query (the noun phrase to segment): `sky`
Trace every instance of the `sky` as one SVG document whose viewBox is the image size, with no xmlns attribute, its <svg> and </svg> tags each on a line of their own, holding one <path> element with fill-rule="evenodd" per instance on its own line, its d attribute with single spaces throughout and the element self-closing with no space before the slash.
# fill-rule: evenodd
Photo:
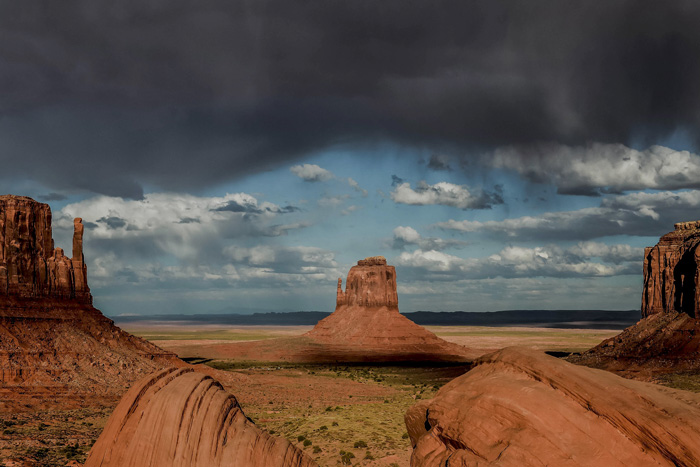
<svg viewBox="0 0 700 467">
<path fill-rule="evenodd" d="M 597 2 L 539 1 L 372 1 L 334 2 L 138 0 L 134 1 L 75 0 L 63 2 L 0 2 L 0 192 L 29 196 L 51 205 L 57 246 L 69 247 L 74 216 L 84 218 L 88 275 L 96 306 L 108 315 L 334 310 L 336 282 L 360 258 L 383 254 L 397 268 L 401 311 L 491 311 L 507 309 L 634 309 L 640 307 L 643 251 L 678 222 L 700 219 L 700 31 L 698 2 L 620 1 Z"/>
</svg>

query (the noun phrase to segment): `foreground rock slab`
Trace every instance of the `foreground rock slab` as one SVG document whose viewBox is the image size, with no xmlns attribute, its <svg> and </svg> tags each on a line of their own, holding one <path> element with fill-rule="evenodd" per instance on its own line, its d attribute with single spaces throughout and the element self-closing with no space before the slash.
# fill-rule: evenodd
<svg viewBox="0 0 700 467">
<path fill-rule="evenodd" d="M 406 414 L 405 421 L 414 449 L 411 465 L 415 467 L 500 465 L 505 466 L 680 466 L 700 465 L 700 396 L 623 378 L 608 372 L 577 366 L 529 349 L 507 348 L 478 359 L 475 368 L 441 388 L 434 399 L 414 405 Z"/>
<path fill-rule="evenodd" d="M 234 396 L 228 393 L 213 378 L 190 369 L 174 369 L 170 368 L 156 373 L 144 379 L 126 394 L 110 418 L 103 432 L 92 449 L 85 467 L 165 467 L 304 467 L 317 465 L 312 459 L 285 439 L 272 436 L 257 427 L 244 414 Z"/>
</svg>

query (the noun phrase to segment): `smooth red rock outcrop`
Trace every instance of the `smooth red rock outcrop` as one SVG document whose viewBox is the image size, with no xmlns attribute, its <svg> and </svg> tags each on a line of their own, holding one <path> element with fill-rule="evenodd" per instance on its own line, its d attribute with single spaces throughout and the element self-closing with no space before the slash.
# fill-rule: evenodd
<svg viewBox="0 0 700 467">
<path fill-rule="evenodd" d="M 646 317 L 656 313 L 673 312 L 683 312 L 692 317 L 700 318 L 700 276 L 698 267 L 700 263 L 700 251 L 697 247 L 700 243 L 700 221 L 675 224 L 675 230 L 661 237 L 656 246 L 645 248 L 644 261 L 644 285 L 642 299 L 642 316 Z"/>
<path fill-rule="evenodd" d="M 41 399 L 48 403 L 56 401 L 58 393 L 67 395 L 68 399 L 79 400 L 76 394 L 107 395 L 121 395 L 131 383 L 165 366 L 185 364 L 174 355 L 123 331 L 93 307 L 83 252 L 84 227 L 80 218 L 75 219 L 72 258 L 66 257 L 61 248 L 53 248 L 50 207 L 26 197 L 0 196 L 0 407 L 18 403 L 18 398 Z"/>
<path fill-rule="evenodd" d="M 444 341 L 399 313 L 397 287 L 397 278 L 394 266 L 387 265 L 385 257 L 378 256 L 358 261 L 357 265 L 351 268 L 346 279 L 346 290 L 342 291 L 342 278 L 338 282 L 336 308 L 334 313 L 320 321 L 312 330 L 305 335 L 317 346 L 308 353 L 331 358 L 335 355 L 337 360 L 390 360 L 399 359 L 412 360 L 464 360 L 469 350 L 461 346 Z"/>
<path fill-rule="evenodd" d="M 167 369 L 149 376 L 133 387 L 122 399 L 90 453 L 85 467 L 225 467 L 309 467 L 317 465 L 312 459 L 285 439 L 272 436 L 260 429 L 244 414 L 235 397 L 225 391 L 219 383 L 210 377 L 189 369 Z"/>
<path fill-rule="evenodd" d="M 700 465 L 700 395 L 625 379 L 608 372 L 574 365 L 530 349 L 506 348 L 478 359 L 475 368 L 441 388 L 434 399 L 415 404 L 404 416 L 413 448 L 411 467 L 522 466 L 688 466 Z"/>
</svg>

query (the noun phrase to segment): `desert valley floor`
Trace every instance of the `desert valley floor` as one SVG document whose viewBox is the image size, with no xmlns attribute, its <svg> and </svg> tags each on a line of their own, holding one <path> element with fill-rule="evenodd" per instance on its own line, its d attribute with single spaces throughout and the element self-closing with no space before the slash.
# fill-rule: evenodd
<svg viewBox="0 0 700 467">
<path fill-rule="evenodd" d="M 217 375 L 226 389 L 235 394 L 246 414 L 264 429 L 289 439 L 323 465 L 406 466 L 409 462 L 411 448 L 404 422 L 404 414 L 417 400 L 432 398 L 440 387 L 469 369 L 469 365 L 459 364 L 386 366 L 382 365 L 326 364 L 302 364 L 240 360 L 219 358 L 216 353 L 216 344 L 300 336 L 312 328 L 307 326 L 235 326 L 149 323 L 125 324 L 124 329 L 182 357 L 190 362 L 226 371 L 227 379 Z M 29 404 L 22 410 L 0 412 L 0 458 L 29 458 L 44 466 L 64 466 L 72 460 L 82 463 L 119 399 L 96 400 L 87 407 L 35 411 Z M 500 348 L 516 345 L 551 352 L 580 352 L 620 332 L 615 330 L 581 330 L 515 327 L 427 326 L 429 330 L 448 341 L 468 346 L 480 355 Z M 678 378 L 667 377 L 662 383 L 700 390 L 700 378 L 684 375 Z"/>
</svg>

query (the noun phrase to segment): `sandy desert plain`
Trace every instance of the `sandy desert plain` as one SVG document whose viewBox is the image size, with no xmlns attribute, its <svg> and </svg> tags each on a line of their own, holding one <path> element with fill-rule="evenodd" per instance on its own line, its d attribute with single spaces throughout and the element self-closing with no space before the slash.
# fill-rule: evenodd
<svg viewBox="0 0 700 467">
<path fill-rule="evenodd" d="M 158 323 L 123 324 L 125 331 L 146 339 L 193 364 L 201 364 L 232 373 L 230 380 L 222 380 L 224 387 L 236 395 L 246 414 L 267 431 L 285 437 L 307 452 L 321 465 L 335 465 L 347 458 L 349 465 L 378 466 L 408 466 L 412 450 L 404 422 L 404 413 L 418 400 L 432 397 L 444 384 L 469 370 L 469 364 L 419 365 L 306 364 L 240 360 L 219 358 L 215 351 L 207 350 L 213 344 L 254 341 L 299 336 L 310 330 L 312 326 L 234 326 Z M 66 410 L 36 411 L 29 409 L 2 417 L 3 430 L 0 436 L 0 458 L 28 458 L 43 466 L 63 466 L 71 461 L 84 462 L 87 452 L 98 437 L 118 400 L 107 400 L 93 406 Z M 487 353 L 503 347 L 518 345 L 545 351 L 576 352 L 588 349 L 605 339 L 618 334 L 616 330 L 559 329 L 516 327 L 426 326 L 426 328 L 447 341 L 469 346 L 478 353 Z M 700 374 L 696 380 L 700 392 Z"/>
</svg>

